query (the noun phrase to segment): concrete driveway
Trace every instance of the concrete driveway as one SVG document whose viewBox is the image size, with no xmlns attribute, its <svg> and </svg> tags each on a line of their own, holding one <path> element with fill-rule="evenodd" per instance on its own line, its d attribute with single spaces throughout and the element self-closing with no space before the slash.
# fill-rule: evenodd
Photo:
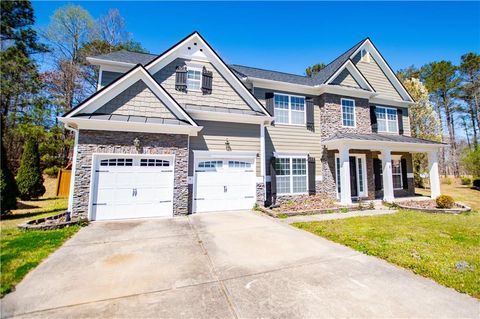
<svg viewBox="0 0 480 319">
<path fill-rule="evenodd" d="M 333 317 L 467 317 L 478 318 L 480 305 L 477 300 L 378 259 L 364 255 L 267 217 L 250 212 L 214 213 L 169 219 L 96 222 L 83 229 L 24 279 L 14 292 L 2 299 L 2 316 L 80 318 L 84 317 L 119 318 L 159 317 L 214 318 L 244 318 L 273 317 L 278 318 Z"/>
</svg>

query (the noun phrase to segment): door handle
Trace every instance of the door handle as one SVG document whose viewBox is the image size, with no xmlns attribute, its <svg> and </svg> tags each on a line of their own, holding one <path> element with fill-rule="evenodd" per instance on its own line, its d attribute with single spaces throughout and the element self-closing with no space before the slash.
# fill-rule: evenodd
<svg viewBox="0 0 480 319">
<path fill-rule="evenodd" d="M 132 190 L 132 197 L 136 197 L 137 195 L 137 190 L 138 189 L 134 188 Z"/>
<path fill-rule="evenodd" d="M 227 186 L 224 186 L 224 193 L 228 192 L 227 191 Z"/>
</svg>

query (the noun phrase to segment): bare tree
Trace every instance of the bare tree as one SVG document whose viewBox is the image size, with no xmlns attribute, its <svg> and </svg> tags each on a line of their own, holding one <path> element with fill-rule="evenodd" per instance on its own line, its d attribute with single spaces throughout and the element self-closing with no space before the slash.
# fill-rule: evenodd
<svg viewBox="0 0 480 319">
<path fill-rule="evenodd" d="M 107 14 L 99 18 L 97 22 L 97 27 L 98 37 L 102 40 L 106 41 L 110 46 L 116 46 L 122 43 L 130 42 L 131 38 L 131 33 L 126 31 L 126 25 L 125 20 L 120 14 L 119 9 L 110 9 Z"/>
</svg>

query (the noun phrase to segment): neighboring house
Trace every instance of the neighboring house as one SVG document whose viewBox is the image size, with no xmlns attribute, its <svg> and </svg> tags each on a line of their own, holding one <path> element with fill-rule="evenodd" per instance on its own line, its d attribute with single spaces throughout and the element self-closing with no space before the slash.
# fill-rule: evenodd
<svg viewBox="0 0 480 319">
<path fill-rule="evenodd" d="M 69 210 L 93 220 L 183 215 L 191 213 L 252 208 L 255 203 L 270 205 L 293 197 L 319 193 L 338 200 L 343 204 L 351 204 L 354 198 L 382 198 L 390 202 L 395 196 L 414 195 L 412 152 L 425 152 L 429 154 L 432 198 L 440 193 L 436 151 L 444 144 L 410 137 L 408 109 L 413 100 L 370 40 L 366 38 L 340 56 L 311 78 L 302 76 L 236 65 L 227 65 L 198 33 L 194 32 L 159 56 L 123 51 L 87 58 L 90 63 L 100 67 L 98 92 L 59 119 L 75 133 L 74 165 Z"/>
</svg>

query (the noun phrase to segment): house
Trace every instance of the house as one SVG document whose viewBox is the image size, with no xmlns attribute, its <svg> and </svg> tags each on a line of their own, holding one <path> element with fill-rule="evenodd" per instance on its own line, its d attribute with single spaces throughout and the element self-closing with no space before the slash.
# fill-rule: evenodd
<svg viewBox="0 0 480 319">
<path fill-rule="evenodd" d="M 238 65 L 227 65 L 199 33 L 194 32 L 160 55 L 120 51 L 88 58 L 91 64 L 99 66 L 98 92 L 59 119 L 75 134 L 73 174 L 69 210 L 93 220 L 185 215 L 191 213 L 244 209 L 250 209 L 257 203 L 268 205 L 308 194 L 322 194 L 347 205 L 357 198 L 382 198 L 389 202 L 396 197 L 414 194 L 412 152 L 426 152 L 429 156 L 432 198 L 440 194 L 437 155 L 441 143 L 410 137 L 408 109 L 414 102 L 370 39 L 363 40 L 338 57 L 313 77 L 302 76 Z"/>
</svg>

